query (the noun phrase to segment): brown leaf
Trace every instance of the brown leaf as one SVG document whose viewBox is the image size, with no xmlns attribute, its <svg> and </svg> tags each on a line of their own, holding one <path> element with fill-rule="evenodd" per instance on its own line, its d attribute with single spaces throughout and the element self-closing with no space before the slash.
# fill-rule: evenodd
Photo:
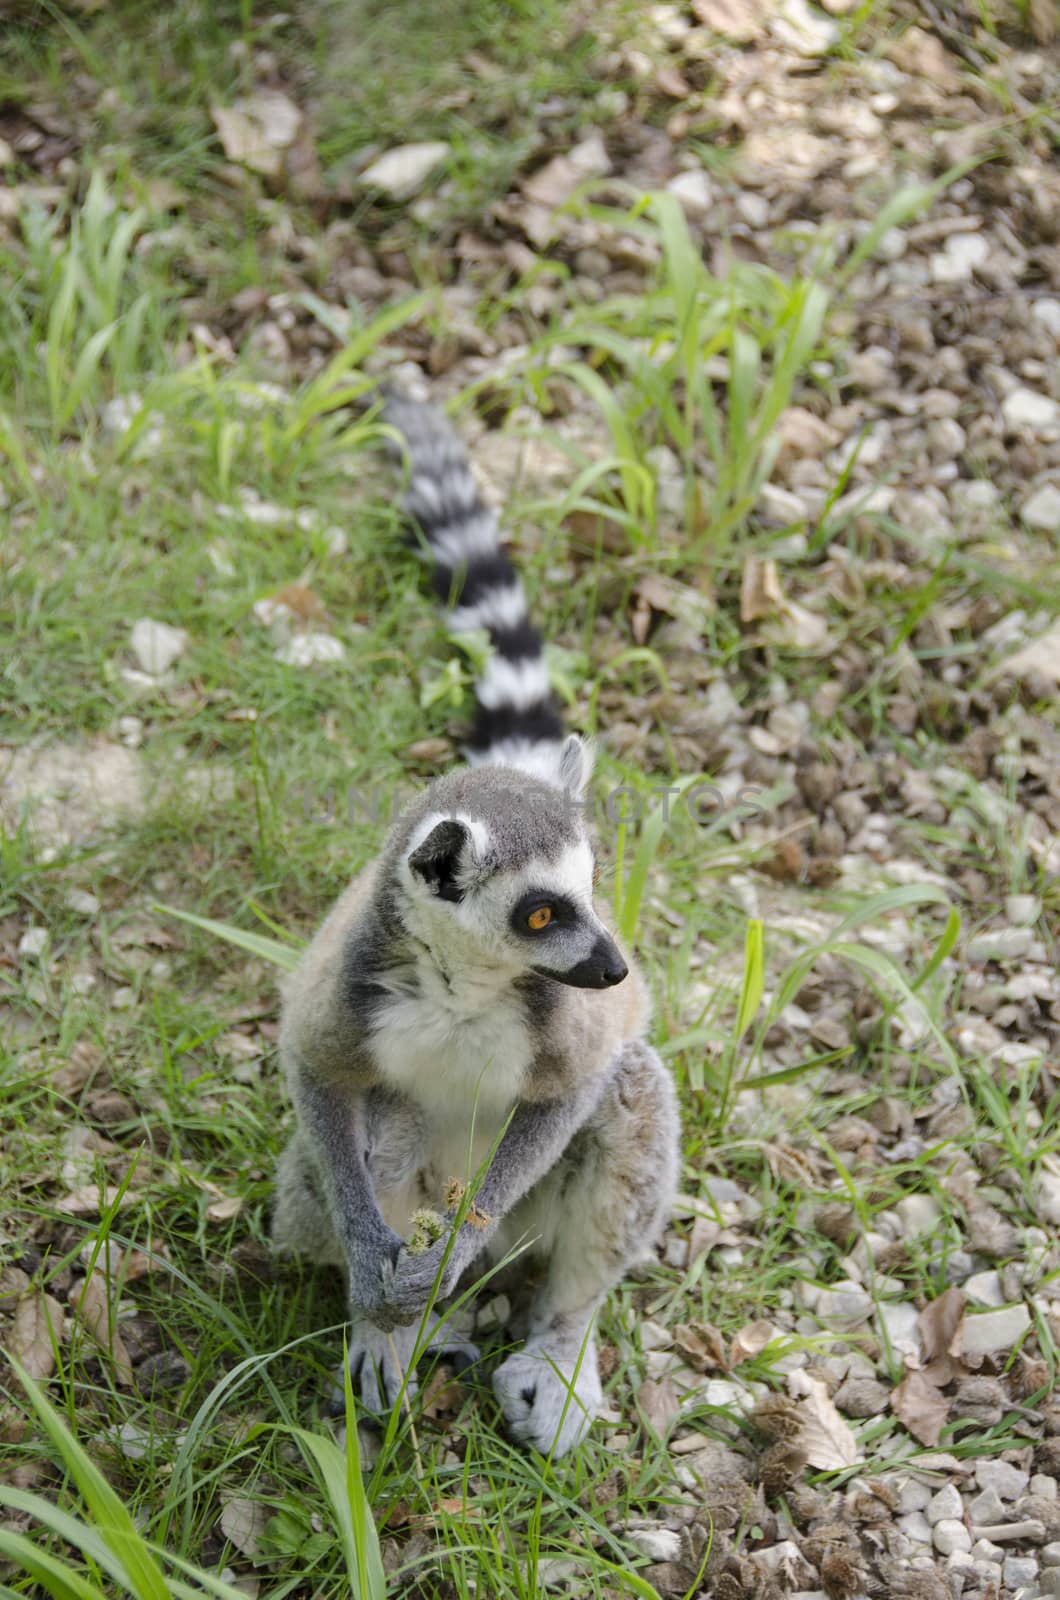
<svg viewBox="0 0 1060 1600">
<path fill-rule="evenodd" d="M 891 1409 L 912 1436 L 927 1447 L 934 1447 L 938 1442 L 949 1411 L 949 1403 L 920 1371 L 909 1371 L 892 1393 L 890 1399 Z"/>
<path fill-rule="evenodd" d="M 926 1364 L 946 1357 L 950 1354 L 954 1336 L 960 1323 L 966 1301 L 963 1293 L 956 1287 L 950 1286 L 921 1312 L 918 1318 L 918 1325 L 923 1343 Z"/>
<path fill-rule="evenodd" d="M 558 155 L 522 183 L 523 193 L 531 202 L 551 210 L 563 205 L 571 198 L 580 185 L 588 179 L 605 175 L 610 169 L 610 161 L 598 134 L 583 141 L 566 154 Z"/>
<path fill-rule="evenodd" d="M 693 90 L 681 72 L 675 67 L 671 65 L 662 65 L 655 74 L 655 85 L 660 93 L 676 100 L 683 100 L 690 96 Z"/>
<path fill-rule="evenodd" d="M 655 1433 L 663 1437 L 679 1413 L 680 1405 L 671 1377 L 665 1376 L 658 1381 L 644 1380 L 637 1393 L 637 1404 Z"/>
<path fill-rule="evenodd" d="M 1029 9 L 1029 20 L 1031 31 L 1037 43 L 1048 46 L 1055 39 L 1060 21 L 1055 0 L 1030 0 Z"/>
<path fill-rule="evenodd" d="M 229 1220 L 241 1212 L 243 1205 L 242 1197 L 232 1196 L 225 1196 L 212 1202 L 206 1209 L 206 1216 L 210 1221 L 219 1222 Z"/>
<path fill-rule="evenodd" d="M 772 634 L 779 644 L 820 652 L 829 644 L 827 623 L 822 616 L 788 599 L 783 593 L 775 560 L 747 556 L 745 560 L 741 580 L 740 615 L 744 624 L 762 620 L 770 622 Z"/>
<path fill-rule="evenodd" d="M 861 1457 L 855 1435 L 830 1398 L 824 1383 L 800 1369 L 790 1373 L 787 1380 L 788 1390 L 797 1403 L 801 1426 L 797 1438 L 793 1441 L 804 1454 L 808 1464 L 821 1470 L 836 1470 L 854 1465 Z"/>
<path fill-rule="evenodd" d="M 120 1191 L 118 1185 L 106 1185 L 101 1194 L 99 1184 L 91 1183 L 74 1190 L 56 1203 L 56 1209 L 64 1214 L 74 1216 L 97 1216 L 101 1209 L 110 1209 L 117 1203 L 120 1210 L 136 1202 L 136 1195 L 128 1189 L 119 1199 Z"/>
<path fill-rule="evenodd" d="M 76 1095 L 84 1086 L 103 1061 L 103 1052 L 100 1046 L 88 1040 L 79 1040 L 71 1049 L 67 1061 L 57 1066 L 52 1072 L 50 1078 L 51 1085 L 58 1093 L 71 1096 Z"/>
<path fill-rule="evenodd" d="M 233 1496 L 225 1501 L 220 1519 L 221 1529 L 228 1541 L 243 1555 L 253 1559 L 258 1553 L 268 1517 L 267 1507 L 258 1502 L 238 1496 Z"/>
<path fill-rule="evenodd" d="M 673 1342 L 684 1358 L 698 1373 L 712 1369 L 727 1370 L 727 1356 L 724 1341 L 718 1329 L 711 1324 L 701 1323 L 677 1325 L 673 1331 Z"/>
<path fill-rule="evenodd" d="M 58 1341 L 61 1336 L 63 1325 L 63 1310 L 52 1296 L 38 1290 L 25 1296 L 17 1305 L 12 1327 L 6 1341 L 9 1352 L 35 1381 L 42 1381 L 50 1376 L 55 1366 L 53 1338 Z"/>
<path fill-rule="evenodd" d="M 227 158 L 266 176 L 277 176 L 283 169 L 283 152 L 295 143 L 302 125 L 302 113 L 286 95 L 274 90 L 259 90 L 253 94 L 235 100 L 231 107 L 211 106 L 211 114 Z"/>
<path fill-rule="evenodd" d="M 749 623 L 773 615 L 786 604 L 775 560 L 746 556 L 741 577 L 740 612 L 741 623 Z"/>
<path fill-rule="evenodd" d="M 432 1420 L 454 1415 L 461 1409 L 467 1390 L 457 1378 L 441 1369 L 435 1372 L 420 1396 L 419 1407 L 422 1415 Z"/>
<path fill-rule="evenodd" d="M 70 1301 L 88 1334 L 104 1353 L 109 1356 L 117 1382 L 125 1388 L 133 1385 L 133 1372 L 131 1360 L 116 1325 L 104 1279 L 99 1273 L 94 1273 L 84 1281 L 80 1294 Z"/>
<path fill-rule="evenodd" d="M 729 1365 L 734 1368 L 742 1362 L 759 1354 L 771 1343 L 777 1331 L 772 1323 L 767 1320 L 757 1320 L 742 1327 L 732 1339 L 729 1356 Z"/>
</svg>

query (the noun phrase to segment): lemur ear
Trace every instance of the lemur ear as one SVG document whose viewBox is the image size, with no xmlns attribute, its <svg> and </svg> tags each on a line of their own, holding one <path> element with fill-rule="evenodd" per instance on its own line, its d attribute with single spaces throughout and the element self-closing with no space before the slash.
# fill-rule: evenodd
<svg viewBox="0 0 1060 1600">
<path fill-rule="evenodd" d="M 561 787 L 576 798 L 580 798 L 587 788 L 592 776 L 595 753 L 592 742 L 572 734 L 565 739 L 560 753 L 559 764 L 559 779 Z"/>
<path fill-rule="evenodd" d="M 445 819 L 437 824 L 407 858 L 409 868 L 440 899 L 456 903 L 464 898 L 466 873 L 460 869 L 466 865 L 466 855 L 472 844 L 471 830 L 463 823 L 454 819 Z"/>
</svg>

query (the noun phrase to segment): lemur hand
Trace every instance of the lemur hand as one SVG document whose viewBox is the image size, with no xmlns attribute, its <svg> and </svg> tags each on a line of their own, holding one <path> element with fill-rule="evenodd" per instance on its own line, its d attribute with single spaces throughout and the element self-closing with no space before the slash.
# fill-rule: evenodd
<svg viewBox="0 0 1060 1600">
<path fill-rule="evenodd" d="M 403 1251 L 403 1242 L 400 1236 L 383 1225 L 383 1229 L 369 1241 L 361 1240 L 348 1254 L 349 1296 L 352 1308 L 364 1318 L 382 1329 L 392 1328 L 402 1320 L 389 1315 L 389 1286 L 393 1278 L 396 1260 Z"/>
<path fill-rule="evenodd" d="M 394 1264 L 385 1271 L 383 1315 L 390 1319 L 389 1325 L 406 1325 L 420 1318 L 432 1297 L 440 1302 L 454 1291 L 465 1264 L 458 1237 L 447 1262 L 443 1263 L 450 1236 L 448 1231 L 422 1254 L 413 1255 L 403 1248 Z"/>
</svg>

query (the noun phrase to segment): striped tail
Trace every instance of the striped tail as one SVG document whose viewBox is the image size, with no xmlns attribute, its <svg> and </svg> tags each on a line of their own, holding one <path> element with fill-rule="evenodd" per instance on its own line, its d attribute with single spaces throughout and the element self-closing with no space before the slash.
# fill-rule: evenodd
<svg viewBox="0 0 1060 1600">
<path fill-rule="evenodd" d="M 500 538 L 496 516 L 484 505 L 473 479 L 465 446 L 445 418 L 433 408 L 392 390 L 386 394 L 383 417 L 404 439 L 410 463 L 410 481 L 403 509 L 425 538 L 434 562 L 432 584 L 441 603 L 453 605 L 447 623 L 451 634 L 485 628 L 494 649 L 476 688 L 475 718 L 465 752 L 470 764 L 515 767 L 566 787 L 571 755 L 549 682 L 541 635 L 530 621 L 523 584 Z"/>
</svg>

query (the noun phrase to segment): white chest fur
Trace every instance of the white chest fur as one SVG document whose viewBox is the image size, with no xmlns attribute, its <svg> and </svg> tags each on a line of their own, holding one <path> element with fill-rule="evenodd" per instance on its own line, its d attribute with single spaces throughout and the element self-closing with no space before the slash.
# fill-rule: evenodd
<svg viewBox="0 0 1060 1600">
<path fill-rule="evenodd" d="M 428 1136 L 420 1167 L 443 1183 L 451 1177 L 466 1181 L 483 1161 L 520 1094 L 531 1063 L 531 1043 L 522 1006 L 505 988 L 445 977 L 425 962 L 417 974 L 419 992 L 394 994 L 379 1015 L 372 1036 L 372 1052 L 381 1078 L 420 1107 Z M 402 1187 L 391 1196 L 379 1195 L 389 1224 L 404 1233 L 402 1211 L 424 1201 Z M 437 1206 L 441 1194 L 429 1200 Z"/>
</svg>

